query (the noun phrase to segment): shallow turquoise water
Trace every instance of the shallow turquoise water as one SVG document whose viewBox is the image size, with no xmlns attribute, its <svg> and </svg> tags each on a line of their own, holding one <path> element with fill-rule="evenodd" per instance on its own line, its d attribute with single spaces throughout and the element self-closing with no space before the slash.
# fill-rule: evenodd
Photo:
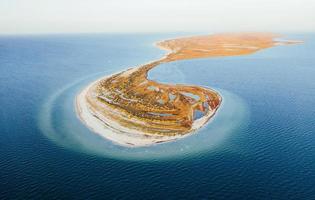
<svg viewBox="0 0 315 200">
<path fill-rule="evenodd" d="M 212 87 L 221 92 L 224 97 L 223 105 L 213 120 L 196 134 L 181 140 L 148 148 L 129 149 L 115 145 L 98 137 L 81 124 L 74 114 L 73 99 L 78 91 L 93 79 L 159 58 L 164 52 L 153 47 L 152 42 L 166 38 L 175 37 L 177 34 L 141 35 L 78 35 L 18 36 L 0 36 L 0 128 L 1 132 L 0 149 L 0 197 L 14 199 L 18 198 L 41 199 L 46 198 L 142 199 L 313 199 L 315 195 L 315 161 L 314 125 L 315 119 L 315 64 L 314 49 L 315 45 L 314 34 L 288 35 L 288 38 L 305 40 L 305 44 L 277 47 L 246 56 L 180 61 L 162 65 L 152 70 L 149 75 L 151 79 L 162 82 L 191 84 Z"/>
</svg>

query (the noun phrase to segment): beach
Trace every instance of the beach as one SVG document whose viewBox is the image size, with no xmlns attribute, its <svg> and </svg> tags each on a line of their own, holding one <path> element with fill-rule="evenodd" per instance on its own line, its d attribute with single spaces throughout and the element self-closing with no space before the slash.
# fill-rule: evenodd
<svg viewBox="0 0 315 200">
<path fill-rule="evenodd" d="M 263 33 L 251 33 L 241 34 L 221 34 L 205 36 L 186 37 L 162 41 L 154 44 L 160 48 L 169 52 L 160 59 L 102 78 L 90 84 L 77 95 L 75 105 L 78 117 L 87 127 L 104 138 L 110 140 L 116 144 L 129 147 L 134 147 L 149 146 L 155 144 L 172 141 L 188 136 L 203 126 L 213 117 L 220 106 L 222 99 L 219 93 L 211 89 L 197 86 L 164 84 L 148 80 L 147 75 L 148 71 L 157 66 L 163 63 L 171 62 L 181 60 L 212 57 L 235 56 L 250 54 L 262 49 L 269 48 L 281 44 L 290 44 L 294 42 L 287 41 L 281 42 L 273 40 L 279 35 Z"/>
<path fill-rule="evenodd" d="M 76 113 L 78 117 L 90 130 L 106 139 L 110 140 L 119 145 L 130 147 L 134 147 L 149 146 L 155 144 L 172 141 L 188 136 L 188 134 L 182 135 L 179 134 L 174 136 L 150 135 L 146 134 L 142 132 L 132 130 L 127 128 L 120 125 L 116 122 L 105 116 L 101 117 L 103 118 L 98 117 L 97 111 L 93 111 L 90 107 L 86 100 L 86 95 L 88 95 L 88 91 L 92 89 L 99 80 L 106 79 L 106 77 L 102 77 L 102 78 L 95 81 L 90 84 L 86 87 L 76 96 L 75 103 Z M 196 130 L 203 126 L 211 117 L 215 114 L 216 110 L 214 112 L 210 112 L 204 117 L 194 122 L 193 127 L 191 134 Z"/>
</svg>

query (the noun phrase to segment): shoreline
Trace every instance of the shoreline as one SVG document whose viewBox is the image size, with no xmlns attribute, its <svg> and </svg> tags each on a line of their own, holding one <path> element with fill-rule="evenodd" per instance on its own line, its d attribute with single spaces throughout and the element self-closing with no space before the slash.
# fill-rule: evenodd
<svg viewBox="0 0 315 200">
<path fill-rule="evenodd" d="M 279 45 L 286 45 L 298 43 L 296 41 L 284 40 L 278 39 L 279 35 L 268 33 L 227 33 L 201 36 L 183 37 L 154 42 L 153 45 L 167 52 L 161 58 L 111 75 L 106 76 L 94 81 L 82 90 L 76 97 L 75 102 L 76 112 L 79 119 L 91 130 L 102 137 L 112 141 L 116 144 L 128 147 L 141 147 L 161 143 L 173 141 L 193 134 L 210 120 L 214 117 L 223 100 L 222 96 L 216 91 L 209 88 L 191 85 L 167 84 L 160 83 L 148 79 L 148 71 L 159 65 L 165 63 L 182 60 L 245 55 L 254 53 L 260 50 L 273 47 Z"/>
<path fill-rule="evenodd" d="M 171 136 L 159 136 L 149 135 L 143 132 L 136 132 L 131 129 L 122 131 L 118 131 L 127 127 L 122 127 L 114 121 L 107 118 L 107 122 L 106 123 L 95 114 L 89 107 L 86 101 L 86 97 L 88 90 L 100 81 L 106 79 L 119 73 L 118 72 L 113 74 L 102 77 L 94 81 L 87 86 L 84 87 L 76 96 L 74 104 L 75 104 L 75 111 L 77 116 L 85 126 L 89 129 L 94 133 L 106 139 L 111 141 L 115 144 L 120 145 L 126 147 L 141 147 L 150 146 L 156 144 L 170 142 L 174 141 L 178 139 L 184 138 L 196 133 L 197 130 L 201 128 L 211 120 L 219 110 L 217 109 L 209 113 L 203 117 L 195 121 L 192 129 L 189 133 L 181 135 Z M 223 99 L 220 95 L 220 106 L 222 103 Z M 130 68 L 124 71 L 133 70 L 135 68 Z M 107 125 L 111 123 L 115 125 L 113 126 Z"/>
</svg>

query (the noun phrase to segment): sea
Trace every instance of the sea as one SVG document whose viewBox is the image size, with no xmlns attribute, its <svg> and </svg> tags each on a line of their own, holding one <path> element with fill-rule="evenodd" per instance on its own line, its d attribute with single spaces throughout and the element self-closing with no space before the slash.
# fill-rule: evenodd
<svg viewBox="0 0 315 200">
<path fill-rule="evenodd" d="M 0 35 L 0 199 L 195 199 L 251 199 L 301 199 L 306 200 L 315 198 L 315 33 L 281 33 L 285 39 L 302 40 L 301 44 L 278 46 L 243 56 L 209 58 L 178 61 L 160 65 L 149 72 L 148 77 L 152 80 L 164 83 L 194 85 L 212 88 L 222 94 L 223 100 L 217 113 L 208 124 L 192 135 L 176 141 L 147 147 L 135 148 L 122 147 L 111 142 L 90 131 L 77 117 L 74 104 L 76 96 L 90 81 L 158 59 L 167 52 L 153 46 L 154 42 L 172 38 L 194 35 L 189 33 L 130 34 L 118 33 L 116 34 L 57 34 L 35 35 Z"/>
</svg>

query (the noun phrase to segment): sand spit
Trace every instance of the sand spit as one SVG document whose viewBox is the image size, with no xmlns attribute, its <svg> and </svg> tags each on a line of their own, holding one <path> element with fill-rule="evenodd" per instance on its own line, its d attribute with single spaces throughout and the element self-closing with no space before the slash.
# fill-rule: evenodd
<svg viewBox="0 0 315 200">
<path fill-rule="evenodd" d="M 172 141 L 190 135 L 207 123 L 215 114 L 222 102 L 222 98 L 218 92 L 207 88 L 195 86 L 163 84 L 153 81 L 147 79 L 148 71 L 160 64 L 179 60 L 212 57 L 245 55 L 253 53 L 262 49 L 269 48 L 281 44 L 292 44 L 296 42 L 286 41 L 282 42 L 273 40 L 279 35 L 264 33 L 238 33 L 236 34 L 218 34 L 214 35 L 189 37 L 167 40 L 159 42 L 156 45 L 163 49 L 168 50 L 168 53 L 161 59 L 102 78 L 90 84 L 77 95 L 76 100 L 76 107 L 77 113 L 82 122 L 93 131 L 103 137 L 112 141 L 117 144 L 130 147 L 138 147 Z"/>
</svg>

